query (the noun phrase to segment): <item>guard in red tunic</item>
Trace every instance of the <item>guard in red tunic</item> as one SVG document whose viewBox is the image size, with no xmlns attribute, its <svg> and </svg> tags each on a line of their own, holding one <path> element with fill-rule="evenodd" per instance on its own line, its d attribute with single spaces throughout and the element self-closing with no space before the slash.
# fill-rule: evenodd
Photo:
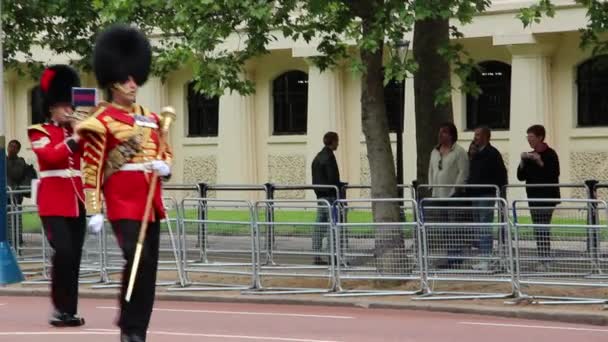
<svg viewBox="0 0 608 342">
<path fill-rule="evenodd" d="M 154 302 L 159 249 L 160 222 L 165 216 L 161 195 L 161 185 L 156 187 L 153 199 L 153 204 L 138 271 L 130 302 L 124 300 L 151 181 L 154 172 L 163 177 L 170 175 L 171 154 L 166 144 L 161 148 L 162 122 L 158 115 L 135 103 L 136 90 L 147 81 L 151 60 L 151 49 L 148 39 L 135 29 L 127 26 L 115 25 L 99 34 L 94 51 L 94 69 L 99 85 L 111 93 L 111 102 L 102 104 L 92 116 L 77 125 L 76 130 L 85 140 L 83 169 L 87 212 L 94 215 L 88 223 L 92 230 L 99 230 L 103 221 L 102 193 L 105 200 L 105 213 L 111 224 L 126 261 L 123 271 L 120 304 L 120 315 L 117 323 L 121 330 L 121 342 L 140 342 L 145 340 Z"/>
<path fill-rule="evenodd" d="M 66 115 L 73 112 L 71 101 L 72 87 L 80 87 L 80 79 L 75 70 L 66 65 L 55 65 L 44 70 L 40 83 L 42 95 L 43 110 L 48 120 L 42 124 L 30 126 L 27 131 L 33 151 L 36 155 L 39 167 L 39 183 L 35 192 L 40 217 L 48 240 L 54 251 L 52 262 L 52 278 L 51 287 L 54 310 L 49 323 L 55 326 L 79 326 L 84 324 L 84 319 L 77 316 L 79 270 L 84 239 L 86 231 L 86 218 L 80 165 L 82 154 L 82 142 L 73 132 L 74 121 Z"/>
</svg>

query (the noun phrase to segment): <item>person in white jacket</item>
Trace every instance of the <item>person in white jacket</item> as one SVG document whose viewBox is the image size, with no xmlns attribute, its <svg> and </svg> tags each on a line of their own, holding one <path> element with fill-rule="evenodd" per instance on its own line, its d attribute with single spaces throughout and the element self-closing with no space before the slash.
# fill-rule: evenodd
<svg viewBox="0 0 608 342">
<path fill-rule="evenodd" d="M 460 185 L 465 184 L 469 173 L 469 160 L 468 155 L 464 148 L 457 144 L 458 136 L 457 130 L 453 123 L 445 123 L 440 126 L 438 137 L 439 143 L 431 153 L 429 165 L 429 175 L 428 177 L 430 185 Z M 432 189 L 432 197 L 440 198 L 453 197 L 460 189 L 452 187 L 437 187 Z"/>
<path fill-rule="evenodd" d="M 469 160 L 468 155 L 464 148 L 457 144 L 458 133 L 454 123 L 445 123 L 440 126 L 438 137 L 438 144 L 431 152 L 429 167 L 429 182 L 432 192 L 432 197 L 439 199 L 431 203 L 441 209 L 426 210 L 430 220 L 437 222 L 459 222 L 466 218 L 465 211 L 448 208 L 452 206 L 459 206 L 464 204 L 460 201 L 441 201 L 442 198 L 457 197 L 465 197 L 464 187 L 433 187 L 433 185 L 465 185 L 469 175 Z M 463 249 L 467 244 L 467 233 L 460 228 L 452 227 L 442 227 L 434 226 L 429 230 L 431 247 L 435 249 L 447 249 L 448 257 L 440 262 L 436 267 L 443 268 L 453 268 L 463 261 L 452 257 L 462 254 Z"/>
</svg>

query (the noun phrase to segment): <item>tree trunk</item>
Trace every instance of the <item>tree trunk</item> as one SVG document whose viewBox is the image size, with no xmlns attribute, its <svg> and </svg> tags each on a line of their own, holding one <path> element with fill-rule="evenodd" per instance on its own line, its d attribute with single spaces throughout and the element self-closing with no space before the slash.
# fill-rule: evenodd
<svg viewBox="0 0 608 342">
<path fill-rule="evenodd" d="M 374 52 L 361 51 L 360 56 L 366 70 L 361 81 L 362 95 L 361 93 L 362 126 L 365 137 L 371 177 L 371 190 L 372 198 L 396 198 L 398 192 L 392 151 L 390 142 L 388 121 L 385 110 L 382 66 L 383 56 L 383 41 L 379 40 L 380 47 Z M 405 254 L 403 236 L 400 226 L 380 226 L 375 231 L 375 254 L 377 266 L 380 272 L 386 274 L 402 274 Z M 375 222 L 399 222 L 399 202 L 386 202 L 384 203 L 375 203 L 372 208 Z M 370 25 L 371 19 L 363 18 L 363 35 L 369 35 L 371 30 Z"/>
<path fill-rule="evenodd" d="M 449 41 L 449 21 L 445 19 L 429 19 L 415 22 L 413 45 L 413 55 L 419 67 L 414 76 L 414 83 L 416 126 L 417 160 L 417 181 L 421 184 L 428 184 L 428 170 L 431 151 L 437 143 L 437 137 L 440 125 L 445 122 L 453 121 L 452 105 L 451 101 L 445 104 L 435 106 L 435 102 L 437 91 L 446 81 L 450 83 L 450 65 L 443 57 L 438 54 L 438 48 Z"/>
</svg>

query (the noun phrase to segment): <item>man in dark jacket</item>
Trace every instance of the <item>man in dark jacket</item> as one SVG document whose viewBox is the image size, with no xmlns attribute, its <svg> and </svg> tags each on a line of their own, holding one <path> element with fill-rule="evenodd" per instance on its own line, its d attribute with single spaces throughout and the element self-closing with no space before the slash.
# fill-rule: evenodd
<svg viewBox="0 0 608 342">
<path fill-rule="evenodd" d="M 546 134 L 544 126 L 539 125 L 533 125 L 527 131 L 527 136 L 528 142 L 533 150 L 532 152 L 523 152 L 521 156 L 521 161 L 518 168 L 517 176 L 520 181 L 526 181 L 526 184 L 558 184 L 559 180 L 560 170 L 559 161 L 557 153 L 544 142 Z M 549 263 L 551 245 L 550 242 L 551 236 L 550 228 L 542 227 L 535 227 L 534 230 L 538 253 L 541 261 L 538 267 L 540 271 L 546 270 Z M 557 201 L 549 203 L 543 202 L 534 202 L 529 202 L 531 218 L 533 224 L 550 224 L 555 206 L 560 203 Z M 526 191 L 528 199 L 560 199 L 560 190 L 558 186 L 550 187 L 527 187 Z"/>
<path fill-rule="evenodd" d="M 21 143 L 17 140 L 11 140 L 8 145 L 7 152 L 6 171 L 7 169 L 7 185 L 14 191 L 19 190 L 19 187 L 29 185 L 25 183 L 29 165 L 24 161 L 26 160 L 18 155 L 21 148 Z M 22 218 L 21 214 L 16 213 L 8 217 L 8 227 L 9 239 L 13 244 L 14 248 L 16 245 L 13 240 L 13 237 L 17 238 L 18 234 L 19 245 L 23 244 L 22 227 Z M 21 211 L 20 207 L 23 201 L 23 195 L 20 193 L 16 193 L 8 196 L 9 206 L 11 203 L 11 198 L 16 211 Z"/>
<path fill-rule="evenodd" d="M 340 176 L 336 159 L 334 152 L 337 148 L 339 144 L 339 138 L 337 133 L 333 132 L 327 132 L 323 138 L 324 148 L 317 154 L 312 163 L 312 181 L 313 185 L 325 185 L 341 187 Z M 312 238 L 312 250 L 316 253 L 314 261 L 316 265 L 328 264 L 322 260 L 319 254 L 321 253 L 324 235 L 325 237 L 329 230 L 329 225 L 323 226 L 315 226 Z M 317 199 L 326 200 L 331 204 L 336 200 L 338 195 L 334 189 L 320 189 L 314 189 Z M 317 213 L 317 222 L 329 222 L 330 218 L 329 213 L 324 205 L 320 203 Z"/>
<path fill-rule="evenodd" d="M 502 157 L 500 153 L 495 147 L 490 144 L 491 134 L 491 130 L 487 127 L 483 126 L 476 129 L 474 135 L 474 139 L 469 149 L 470 161 L 468 184 L 475 185 L 495 185 L 500 189 L 507 184 L 507 171 Z M 475 221 L 481 223 L 488 223 L 494 221 L 494 209 L 495 201 L 480 199 L 472 203 L 475 209 L 474 214 Z M 493 242 L 493 231 L 492 227 L 479 228 L 479 251 L 482 256 L 490 256 L 492 252 Z M 493 187 L 482 187 L 476 188 L 472 187 L 467 189 L 469 197 L 494 198 L 498 195 Z M 473 266 L 475 269 L 484 270 L 488 270 L 490 263 L 486 260 L 482 260 L 481 262 Z"/>
</svg>

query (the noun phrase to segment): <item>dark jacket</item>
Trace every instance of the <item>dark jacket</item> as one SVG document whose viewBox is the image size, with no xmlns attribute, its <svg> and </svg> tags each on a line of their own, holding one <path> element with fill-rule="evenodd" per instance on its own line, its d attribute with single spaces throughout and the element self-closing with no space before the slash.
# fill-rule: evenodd
<svg viewBox="0 0 608 342">
<path fill-rule="evenodd" d="M 314 157 L 312 164 L 312 181 L 313 185 L 334 185 L 340 188 L 340 176 L 336 159 L 332 149 L 325 147 Z M 314 189 L 317 198 L 336 198 L 337 195 L 333 189 Z"/>
<path fill-rule="evenodd" d="M 547 147 L 545 151 L 539 153 L 543 162 L 543 167 L 539 166 L 534 160 L 524 159 L 518 168 L 517 176 L 520 181 L 524 181 L 528 184 L 558 184 L 559 182 L 560 169 L 558 155 L 552 148 Z M 546 199 L 561 198 L 560 189 L 557 187 L 530 187 L 526 188 L 526 191 L 528 198 L 548 198 Z M 535 204 L 541 206 L 546 206 L 546 204 Z M 530 205 L 534 205 L 532 202 Z"/>
<path fill-rule="evenodd" d="M 13 158 L 7 157 L 6 161 L 7 181 L 7 185 L 13 188 L 17 188 L 23 184 L 26 174 L 27 163 L 25 162 L 24 158 L 20 157 Z"/>
<path fill-rule="evenodd" d="M 496 148 L 489 144 L 483 150 L 476 152 L 470 160 L 469 177 L 466 184 L 495 185 L 501 190 L 508 182 L 507 175 L 507 171 L 501 154 Z M 494 197 L 497 195 L 494 189 L 488 188 L 470 188 L 466 190 L 468 195 L 474 197 Z"/>
</svg>

